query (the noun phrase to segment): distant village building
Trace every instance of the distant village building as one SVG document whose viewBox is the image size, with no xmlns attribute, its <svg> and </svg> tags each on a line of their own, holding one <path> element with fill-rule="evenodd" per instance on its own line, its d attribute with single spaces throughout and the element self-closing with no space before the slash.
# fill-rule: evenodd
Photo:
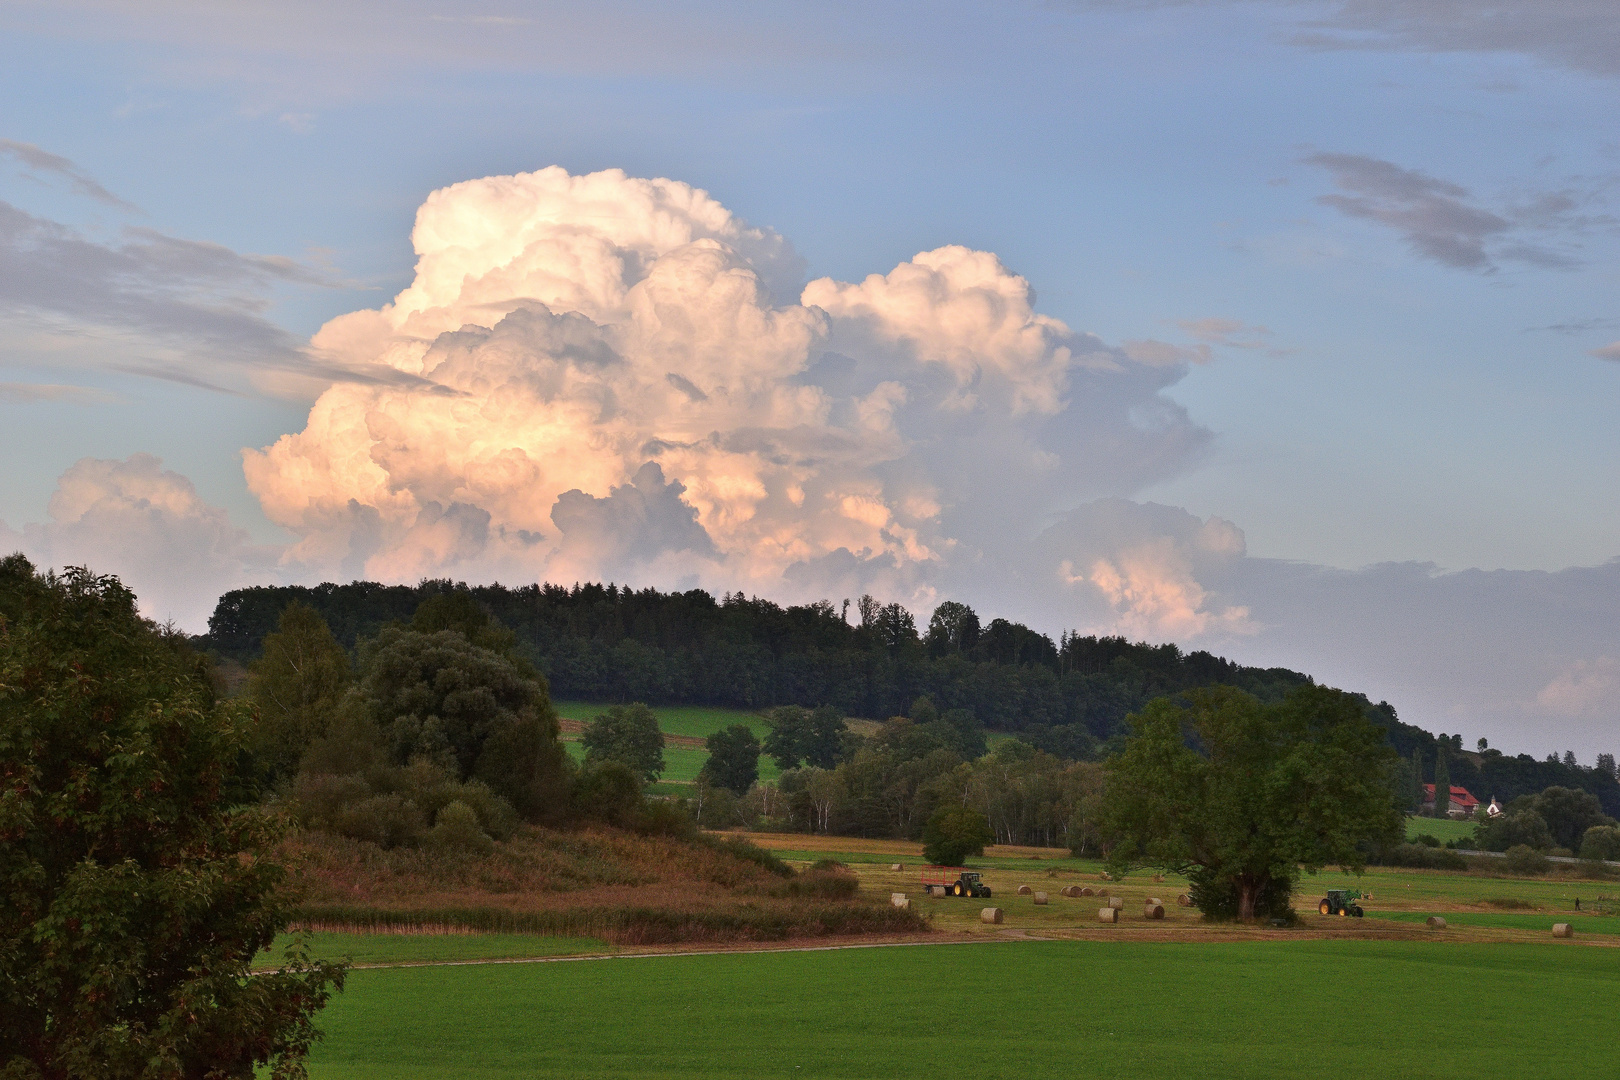
<svg viewBox="0 0 1620 1080">
<path fill-rule="evenodd" d="M 1486 813 L 1489 817 L 1494 818 L 1501 816 L 1504 811 L 1503 810 L 1493 795 L 1490 803 L 1486 809 Z"/>
<path fill-rule="evenodd" d="M 1445 816 L 1467 818 L 1472 817 L 1480 805 L 1477 799 L 1464 788 L 1452 784 L 1450 788 L 1450 797 Z M 1435 808 L 1435 784 L 1424 784 L 1424 810 L 1432 814 Z"/>
</svg>

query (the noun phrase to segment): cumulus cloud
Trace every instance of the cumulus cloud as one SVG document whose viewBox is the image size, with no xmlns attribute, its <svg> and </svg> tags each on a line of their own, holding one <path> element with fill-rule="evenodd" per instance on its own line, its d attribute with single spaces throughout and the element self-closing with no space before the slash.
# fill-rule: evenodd
<svg viewBox="0 0 1620 1080">
<path fill-rule="evenodd" d="M 1586 224 L 1572 216 L 1578 201 L 1567 193 L 1543 193 L 1520 206 L 1495 211 L 1479 206 L 1464 187 L 1378 158 L 1344 153 L 1316 153 L 1303 161 L 1327 169 L 1342 192 L 1320 196 L 1316 201 L 1351 217 L 1366 220 L 1397 230 L 1416 254 L 1455 268 L 1484 271 L 1494 270 L 1498 260 L 1508 259 L 1550 268 L 1568 268 L 1579 264 L 1568 252 L 1526 239 L 1527 234 Z"/>
<path fill-rule="evenodd" d="M 1564 716 L 1612 720 L 1620 709 L 1620 661 L 1606 655 L 1589 660 L 1575 661 L 1557 674 L 1537 695 L 1537 704 L 1554 713 Z"/>
<path fill-rule="evenodd" d="M 48 522 L 25 525 L 19 534 L 0 525 L 0 542 L 8 550 L 21 550 L 40 567 L 88 566 L 96 572 L 116 574 L 137 593 L 144 614 L 161 621 L 172 619 L 189 631 L 201 632 L 220 592 L 254 581 L 264 581 L 274 565 L 275 552 L 254 546 L 245 532 L 232 524 L 224 511 L 205 502 L 187 477 L 162 468 L 161 459 L 139 452 L 125 460 L 82 458 L 62 475 L 48 505 Z"/>
<path fill-rule="evenodd" d="M 1033 529 L 1008 528 L 1178 471 L 1204 447 L 1208 435 L 1160 393 L 1186 370 L 1173 356 L 1146 363 L 1035 310 L 1033 288 L 990 253 L 944 246 L 854 283 L 821 279 L 800 287 L 803 264 L 784 237 L 741 221 L 705 192 L 673 180 L 632 178 L 617 169 L 577 177 L 558 168 L 465 182 L 431 194 L 416 216 L 417 277 L 388 305 L 335 318 L 312 338 L 311 353 L 346 370 L 382 365 L 418 380 L 419 385 L 334 384 L 316 400 L 304 430 L 243 454 L 248 483 L 271 518 L 299 535 L 287 566 L 408 581 L 427 572 L 519 578 L 627 575 L 809 593 L 845 581 L 924 601 L 962 567 L 1012 551 Z"/>
</svg>

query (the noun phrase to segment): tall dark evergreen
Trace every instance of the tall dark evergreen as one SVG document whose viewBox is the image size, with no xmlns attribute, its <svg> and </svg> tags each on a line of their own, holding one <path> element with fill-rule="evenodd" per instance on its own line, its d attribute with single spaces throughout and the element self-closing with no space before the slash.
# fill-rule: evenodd
<svg viewBox="0 0 1620 1080">
<path fill-rule="evenodd" d="M 1448 815 L 1451 782 L 1448 759 L 1450 755 L 1442 745 L 1437 751 L 1435 766 L 1435 799 L 1433 817 L 1445 819 Z"/>
</svg>

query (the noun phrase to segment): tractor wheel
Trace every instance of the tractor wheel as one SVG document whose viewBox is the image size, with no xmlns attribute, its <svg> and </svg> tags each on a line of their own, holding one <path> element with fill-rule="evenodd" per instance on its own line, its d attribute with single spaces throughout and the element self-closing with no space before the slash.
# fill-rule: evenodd
<svg viewBox="0 0 1620 1080">
<path fill-rule="evenodd" d="M 1330 902 L 1326 899 L 1322 899 L 1319 904 L 1319 912 L 1323 915 L 1332 915 L 1332 908 Z"/>
<path fill-rule="evenodd" d="M 1365 917 L 1363 909 L 1358 906 L 1354 908 L 1353 913 L 1354 917 L 1359 918 Z"/>
<path fill-rule="evenodd" d="M 1338 915 L 1341 917 L 1348 917 L 1350 914 L 1350 910 L 1348 906 L 1339 908 Z"/>
<path fill-rule="evenodd" d="M 958 883 L 952 887 L 953 895 L 960 897 L 964 894 L 962 885 Z"/>
</svg>

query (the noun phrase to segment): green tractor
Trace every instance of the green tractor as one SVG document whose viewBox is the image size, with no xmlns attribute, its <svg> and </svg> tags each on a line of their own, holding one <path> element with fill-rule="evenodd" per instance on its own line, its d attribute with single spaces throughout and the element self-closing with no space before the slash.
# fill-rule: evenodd
<svg viewBox="0 0 1620 1080">
<path fill-rule="evenodd" d="M 1362 893 L 1357 890 L 1328 890 L 1325 898 L 1320 901 L 1318 907 L 1319 913 L 1323 915 L 1337 915 L 1343 917 L 1363 917 L 1364 911 L 1355 901 L 1362 898 Z"/>
</svg>

